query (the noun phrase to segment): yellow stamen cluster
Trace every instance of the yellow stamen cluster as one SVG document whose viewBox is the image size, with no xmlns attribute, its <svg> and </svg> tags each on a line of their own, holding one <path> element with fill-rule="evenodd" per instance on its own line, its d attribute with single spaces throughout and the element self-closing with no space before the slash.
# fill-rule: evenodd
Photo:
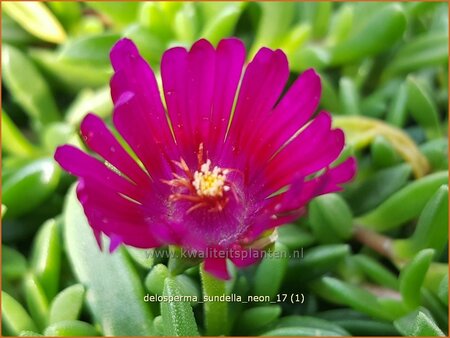
<svg viewBox="0 0 450 338">
<path fill-rule="evenodd" d="M 226 185 L 226 177 L 227 171 L 220 168 L 216 166 L 210 171 L 211 161 L 208 159 L 205 163 L 201 165 L 200 171 L 196 171 L 194 174 L 194 179 L 192 184 L 196 190 L 198 196 L 213 197 L 222 197 L 224 191 L 228 191 L 230 187 Z"/>
</svg>

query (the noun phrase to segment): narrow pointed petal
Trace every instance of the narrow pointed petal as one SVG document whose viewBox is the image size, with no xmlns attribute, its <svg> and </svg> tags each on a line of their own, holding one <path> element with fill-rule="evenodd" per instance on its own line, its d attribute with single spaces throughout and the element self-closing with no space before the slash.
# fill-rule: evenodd
<svg viewBox="0 0 450 338">
<path fill-rule="evenodd" d="M 268 161 L 270 157 L 298 131 L 306 124 L 318 107 L 321 91 L 321 87 L 320 78 L 314 70 L 310 69 L 300 75 L 288 91 L 274 109 L 265 117 L 261 127 L 257 132 L 259 136 L 255 137 L 252 147 L 255 150 L 249 155 L 257 158 L 258 161 Z M 261 139 L 269 140 L 269 142 L 260 142 Z"/>
<path fill-rule="evenodd" d="M 209 129 L 208 144 L 208 149 L 211 149 L 212 157 L 222 151 L 226 133 L 231 116 L 233 105 L 235 99 L 238 86 L 240 80 L 245 59 L 245 47 L 241 40 L 233 38 L 221 40 L 218 45 L 216 55 L 216 62 L 214 84 L 214 93 L 212 110 L 211 115 L 211 124 Z"/>
<path fill-rule="evenodd" d="M 286 84 L 289 74 L 288 63 L 285 54 L 280 50 L 273 51 L 263 47 L 256 55 L 247 67 L 241 85 L 235 111 L 226 142 L 230 150 L 236 155 L 245 152 L 252 152 L 250 145 L 254 139 L 256 133 L 262 122 L 262 118 L 272 109 L 279 98 Z"/>
<path fill-rule="evenodd" d="M 121 237 L 115 234 L 111 234 L 110 237 L 109 253 L 111 253 L 115 252 L 116 249 L 123 243 Z"/>
<path fill-rule="evenodd" d="M 113 121 L 117 129 L 143 163 L 147 171 L 152 177 L 154 182 L 158 182 L 162 179 L 168 179 L 174 168 L 172 161 L 173 158 L 178 159 L 171 148 L 170 143 L 155 139 L 152 133 L 153 128 L 145 128 L 145 123 L 135 115 L 130 115 L 130 112 L 144 112 L 145 106 L 141 105 L 139 99 L 135 94 L 129 92 L 124 94 L 116 104 L 113 117 Z M 157 126 L 153 126 L 155 129 Z"/>
<path fill-rule="evenodd" d="M 82 122 L 80 128 L 82 136 L 89 148 L 96 152 L 137 184 L 142 184 L 147 187 L 150 183 L 150 179 L 147 175 L 124 149 L 113 135 L 108 129 L 103 121 L 97 116 L 93 114 L 88 114 Z"/>
<path fill-rule="evenodd" d="M 356 170 L 356 162 L 354 158 L 348 158 L 347 160 L 333 168 L 327 168 L 323 174 L 317 177 L 307 181 L 301 176 L 296 177 L 291 183 L 289 190 L 282 194 L 272 198 L 271 204 L 276 213 L 284 213 L 290 210 L 299 210 L 315 197 L 325 194 L 340 191 L 342 188 L 342 184 L 347 182 L 354 177 Z"/>
<path fill-rule="evenodd" d="M 96 242 L 100 251 L 103 251 L 102 234 L 102 232 L 101 231 L 94 228 L 92 228 Z"/>
<path fill-rule="evenodd" d="M 222 258 L 211 257 L 207 257 L 205 260 L 205 271 L 209 273 L 215 277 L 221 279 L 226 280 L 230 279 L 230 276 L 228 272 L 226 263 L 226 259 Z"/>
<path fill-rule="evenodd" d="M 279 152 L 270 162 L 266 170 L 266 176 L 267 184 L 266 189 L 269 194 L 271 194 L 290 182 L 295 175 L 299 175 L 305 177 L 330 165 L 332 161 L 336 159 L 344 147 L 344 134 L 340 129 L 331 130 L 331 117 L 328 113 L 322 112 L 293 140 L 282 149 Z"/>
<path fill-rule="evenodd" d="M 289 183 L 290 178 L 295 174 L 299 174 L 305 177 L 318 171 L 328 166 L 336 159 L 343 149 L 345 141 L 343 131 L 338 129 L 329 131 L 324 141 L 315 148 L 316 153 L 312 156 L 308 156 L 307 152 L 302 152 L 295 149 L 286 149 L 285 156 L 281 157 L 276 161 L 277 169 L 274 169 L 268 179 L 268 186 L 274 187 L 275 190 Z"/>
<path fill-rule="evenodd" d="M 122 177 L 108 168 L 101 162 L 77 148 L 70 145 L 65 145 L 57 148 L 54 158 L 61 166 L 64 169 L 71 174 L 81 178 L 90 178 L 95 181 L 113 186 L 115 190 L 137 201 L 141 201 L 144 197 L 143 193 L 138 187 L 134 185 L 125 178 Z"/>
<path fill-rule="evenodd" d="M 110 82 L 112 99 L 115 105 L 113 119 L 115 125 L 117 129 L 143 163 L 150 174 L 158 178 L 167 176 L 167 165 L 163 155 L 176 157 L 175 145 L 169 127 L 154 73 L 146 62 L 140 55 L 135 45 L 129 39 L 121 39 L 113 48 L 110 55 L 115 73 Z"/>
<path fill-rule="evenodd" d="M 81 179 L 77 187 L 77 195 L 82 205 L 91 227 L 98 232 L 102 232 L 109 236 L 111 234 L 121 235 L 122 241 L 126 244 L 146 248 L 159 246 L 160 242 L 155 239 L 154 230 L 160 226 L 158 220 L 161 211 L 156 208 L 152 209 L 152 205 L 146 206 L 139 205 L 123 197 L 107 187 L 103 186 L 98 186 L 95 181 L 87 179 Z M 110 208 L 113 204 L 114 208 Z"/>
<path fill-rule="evenodd" d="M 217 53 L 209 42 L 203 39 L 193 44 L 189 52 L 182 48 L 174 48 L 167 51 L 163 56 L 161 66 L 161 72 L 166 103 L 177 143 L 182 150 L 183 159 L 190 165 L 194 165 L 197 160 L 197 152 L 201 143 L 208 148 L 206 142 L 213 122 L 214 108 L 213 104 L 215 93 L 220 88 L 216 88 Z"/>
<path fill-rule="evenodd" d="M 260 260 L 262 256 L 262 254 L 260 250 L 252 249 L 247 249 L 237 246 L 230 249 L 234 252 L 230 255 L 230 259 L 233 263 L 235 265 L 240 268 L 243 268 L 248 266 L 254 264 Z"/>
</svg>

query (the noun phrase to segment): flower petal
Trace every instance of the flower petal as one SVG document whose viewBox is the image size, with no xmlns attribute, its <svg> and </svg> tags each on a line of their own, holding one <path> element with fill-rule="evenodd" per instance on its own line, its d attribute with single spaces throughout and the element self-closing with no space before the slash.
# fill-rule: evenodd
<svg viewBox="0 0 450 338">
<path fill-rule="evenodd" d="M 226 133 L 231 116 L 234 101 L 237 94 L 238 85 L 240 80 L 245 59 L 245 47 L 241 40 L 234 38 L 222 39 L 217 46 L 216 57 L 216 62 L 214 82 L 214 93 L 211 117 L 211 124 L 209 129 L 208 148 L 213 152 L 212 157 L 222 150 Z"/>
<path fill-rule="evenodd" d="M 233 263 L 235 265 L 240 268 L 243 268 L 248 266 L 254 264 L 260 260 L 262 256 L 261 250 L 251 249 L 246 249 L 239 246 L 236 246 L 231 249 L 230 250 L 234 251 L 229 255 L 230 259 Z"/>
<path fill-rule="evenodd" d="M 114 109 L 113 121 L 117 129 L 137 155 L 156 184 L 162 179 L 170 179 L 175 168 L 171 160 L 179 158 L 172 149 L 170 141 L 166 142 L 155 137 L 153 132 L 159 125 L 151 124 L 152 128 L 147 126 L 137 113 L 141 111 L 140 115 L 144 115 L 145 105 L 142 105 L 138 96 L 130 92 L 125 92 L 117 102 Z"/>
<path fill-rule="evenodd" d="M 123 242 L 122 238 L 119 236 L 115 234 L 110 234 L 109 239 L 110 237 L 109 253 L 113 253 Z"/>
<path fill-rule="evenodd" d="M 213 47 L 207 40 L 202 39 L 193 44 L 189 52 L 182 48 L 173 48 L 164 53 L 161 64 L 161 72 L 166 103 L 177 143 L 182 150 L 183 157 L 189 166 L 195 166 L 197 162 L 197 153 L 200 143 L 204 143 L 207 138 L 211 124 L 213 99 L 215 88 L 216 53 Z"/>
<path fill-rule="evenodd" d="M 306 123 L 311 117 L 318 106 L 321 94 L 321 84 L 319 76 L 313 69 L 309 69 L 300 75 L 281 100 L 277 105 L 271 114 L 272 118 L 267 120 L 265 131 L 273 130 L 273 135 L 279 130 L 285 130 L 288 137 L 279 145 L 281 145 Z"/>
<path fill-rule="evenodd" d="M 101 212 L 105 217 L 105 221 L 109 221 L 109 219 L 132 222 L 138 224 L 143 228 L 147 222 L 145 218 L 150 218 L 150 215 L 145 215 L 143 206 L 124 197 L 119 193 L 106 185 L 99 184 L 94 180 L 88 178 L 84 178 L 79 181 L 77 192 L 77 196 L 80 202 L 84 206 L 88 206 Z"/>
<path fill-rule="evenodd" d="M 351 157 L 345 161 L 337 166 L 329 169 L 324 175 L 327 175 L 327 180 L 325 185 L 324 185 L 319 193 L 319 195 L 330 193 L 342 190 L 341 184 L 348 182 L 353 178 L 356 173 L 357 164 L 355 158 Z"/>
<path fill-rule="evenodd" d="M 103 249 L 102 237 L 102 233 L 101 231 L 94 228 L 92 228 L 94 235 L 95 239 L 100 250 L 101 252 Z"/>
<path fill-rule="evenodd" d="M 284 215 L 279 217 L 272 221 L 270 227 L 277 226 L 293 220 L 297 218 L 304 212 L 303 208 L 309 201 L 318 196 L 325 194 L 339 191 L 342 189 L 340 185 L 347 182 L 352 179 L 356 171 L 356 160 L 352 157 L 335 167 L 329 168 L 321 175 L 306 182 L 299 174 L 291 183 L 289 190 L 282 194 L 276 196 L 270 199 L 270 204 L 276 215 Z"/>
<path fill-rule="evenodd" d="M 309 69 L 300 75 L 271 113 L 263 118 L 263 122 L 262 127 L 258 129 L 259 136 L 254 138 L 255 141 L 265 138 L 266 142 L 253 142 L 251 147 L 255 150 L 249 156 L 255 158 L 261 162 L 268 161 L 282 145 L 290 139 L 296 132 L 302 128 L 312 115 L 317 108 L 319 103 L 321 92 L 321 85 L 319 76 L 313 69 Z"/>
<path fill-rule="evenodd" d="M 230 279 L 230 276 L 227 269 L 226 258 L 206 257 L 204 265 L 205 271 L 209 273 L 215 277 L 221 279 L 226 280 Z"/>
<path fill-rule="evenodd" d="M 101 184 L 111 185 L 117 191 L 137 201 L 142 201 L 144 197 L 143 191 L 121 176 L 109 169 L 101 162 L 77 148 L 70 145 L 64 145 L 57 148 L 54 158 L 61 166 L 65 170 L 71 174 L 81 178 L 89 178 Z"/>
<path fill-rule="evenodd" d="M 159 214 L 133 202 L 123 197 L 106 186 L 98 186 L 95 181 L 88 179 L 81 179 L 77 187 L 77 195 L 82 205 L 90 225 L 95 231 L 104 233 L 112 239 L 113 234 L 115 239 L 114 243 L 117 244 L 118 238 L 123 243 L 143 248 L 158 247 L 161 243 L 154 237 L 152 229 L 156 227 L 158 223 L 156 219 Z M 113 247 L 113 242 L 110 243 Z"/>
<path fill-rule="evenodd" d="M 331 116 L 323 111 L 293 140 L 288 144 L 272 159 L 267 168 L 266 175 L 267 185 L 266 190 L 270 194 L 290 183 L 295 175 L 300 175 L 305 177 L 317 171 L 326 167 L 336 159 L 342 150 L 344 145 L 344 133 L 339 129 L 331 130 Z"/>
<path fill-rule="evenodd" d="M 93 114 L 88 114 L 82 121 L 80 128 L 83 138 L 89 148 L 96 152 L 137 184 L 148 186 L 150 182 L 150 178 L 139 166 L 124 149 L 99 117 Z"/>
<path fill-rule="evenodd" d="M 146 62 L 140 55 L 135 45 L 129 39 L 121 39 L 113 48 L 110 56 L 115 73 L 111 80 L 111 93 L 115 107 L 113 119 L 115 126 L 145 166 L 151 176 L 167 177 L 167 165 L 162 155 L 170 154 L 172 158 L 176 157 L 175 144 L 171 134 L 154 73 Z"/>
<path fill-rule="evenodd" d="M 242 152 L 251 153 L 252 149 L 250 147 L 264 115 L 271 111 L 283 91 L 289 75 L 289 70 L 286 55 L 280 50 L 273 51 L 267 48 L 261 48 L 247 67 L 241 85 L 235 111 L 232 120 L 228 136 L 226 141 L 227 145 L 234 155 L 238 155 Z M 255 142 L 267 141 L 265 140 L 255 140 Z"/>
<path fill-rule="evenodd" d="M 184 141 L 187 139 L 188 129 L 190 126 L 190 120 L 188 114 L 185 113 L 185 102 L 187 101 L 186 76 L 187 78 L 188 53 L 186 49 L 181 47 L 175 47 L 168 50 L 163 54 L 161 62 L 161 75 L 166 104 L 169 116 L 177 143 L 177 145 L 182 146 Z"/>
</svg>

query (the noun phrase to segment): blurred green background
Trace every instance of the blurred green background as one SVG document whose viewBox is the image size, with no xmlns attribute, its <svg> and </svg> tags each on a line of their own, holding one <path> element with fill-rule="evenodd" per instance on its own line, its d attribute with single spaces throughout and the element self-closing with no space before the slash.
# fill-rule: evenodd
<svg viewBox="0 0 450 338">
<path fill-rule="evenodd" d="M 273 2 L 2 2 L 2 318 L 4 335 L 219 335 L 441 335 L 448 334 L 448 7 L 446 2 L 387 3 Z M 61 171 L 52 158 L 56 146 L 69 143 L 84 147 L 78 133 L 80 120 L 91 111 L 110 121 L 112 106 L 108 85 L 112 70 L 108 59 L 110 47 L 121 37 L 130 37 L 158 75 L 161 53 L 173 46 L 189 46 L 202 36 L 215 44 L 223 37 L 235 36 L 245 41 L 249 60 L 260 47 L 281 48 L 288 56 L 293 81 L 303 70 L 313 67 L 322 75 L 323 93 L 320 108 L 332 112 L 336 124 L 346 132 L 348 145 L 341 158 L 353 154 L 358 160 L 358 177 L 341 193 L 319 197 L 311 203 L 307 217 L 279 229 L 279 238 L 273 250 L 286 251 L 305 249 L 303 259 L 266 259 L 257 265 L 241 271 L 233 270 L 233 279 L 223 285 L 222 292 L 246 295 L 257 295 L 304 294 L 306 303 L 250 304 L 144 303 L 143 294 L 214 294 L 209 281 L 196 266 L 177 276 L 171 274 L 164 259 L 149 259 L 146 251 L 123 247 L 113 255 L 99 253 L 72 189 L 74 178 Z"/>
</svg>

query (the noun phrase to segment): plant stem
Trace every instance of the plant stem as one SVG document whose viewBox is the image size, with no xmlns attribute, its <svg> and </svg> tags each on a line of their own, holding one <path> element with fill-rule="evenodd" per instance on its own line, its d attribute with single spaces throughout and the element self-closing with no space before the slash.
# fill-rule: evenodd
<svg viewBox="0 0 450 338">
<path fill-rule="evenodd" d="M 385 257 L 392 259 L 394 255 L 393 254 L 393 243 L 392 239 L 386 236 L 380 234 L 372 230 L 365 228 L 361 226 L 355 226 L 354 237 L 360 242 L 366 245 Z"/>
<path fill-rule="evenodd" d="M 212 301 L 204 301 L 204 311 L 206 331 L 206 336 L 214 336 L 227 335 L 229 329 L 228 320 L 228 306 L 226 302 Z M 226 294 L 225 285 L 225 281 L 220 280 L 211 275 L 204 270 L 204 263 L 202 263 L 200 269 L 202 283 L 203 295 L 208 297 L 215 296 L 221 296 Z"/>
</svg>

